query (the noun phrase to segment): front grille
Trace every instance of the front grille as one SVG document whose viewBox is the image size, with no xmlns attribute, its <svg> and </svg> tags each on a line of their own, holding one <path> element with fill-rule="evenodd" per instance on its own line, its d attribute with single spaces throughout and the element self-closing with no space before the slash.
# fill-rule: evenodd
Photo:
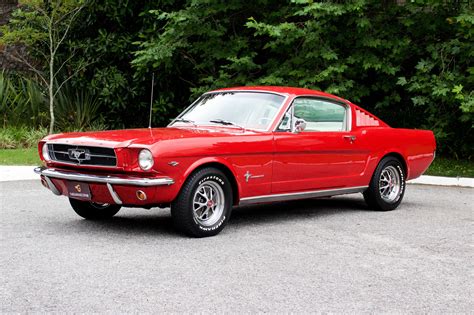
<svg viewBox="0 0 474 315">
<path fill-rule="evenodd" d="M 87 146 L 81 146 L 61 144 L 48 144 L 48 148 L 49 154 L 52 160 L 65 163 L 79 165 L 108 166 L 116 166 L 116 157 L 114 149 L 110 148 Z"/>
</svg>

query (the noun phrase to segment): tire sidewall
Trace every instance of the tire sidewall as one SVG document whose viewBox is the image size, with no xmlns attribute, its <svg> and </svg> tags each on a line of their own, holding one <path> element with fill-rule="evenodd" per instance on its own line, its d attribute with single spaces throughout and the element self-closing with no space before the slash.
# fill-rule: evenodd
<svg viewBox="0 0 474 315">
<path fill-rule="evenodd" d="M 392 210 L 398 207 L 402 200 L 403 199 L 406 187 L 405 176 L 405 172 L 400 162 L 395 158 L 390 157 L 385 159 L 381 162 L 373 179 L 373 187 L 375 191 L 375 196 L 377 202 L 383 210 Z M 392 202 L 388 202 L 384 200 L 381 196 L 379 188 L 380 186 L 380 177 L 383 170 L 388 166 L 392 166 L 396 169 L 399 174 L 400 178 L 400 192 L 396 201 Z"/>
<path fill-rule="evenodd" d="M 230 182 L 227 178 L 224 173 L 219 170 L 211 168 L 207 168 L 199 171 L 189 179 L 191 181 L 185 184 L 190 186 L 189 193 L 184 195 L 183 198 L 186 198 L 186 202 L 187 206 L 186 209 L 188 220 L 192 221 L 190 225 L 193 229 L 192 234 L 199 237 L 212 236 L 218 234 L 225 226 L 230 218 L 233 202 L 232 188 Z M 194 219 L 194 210 L 193 208 L 194 196 L 199 186 L 206 181 L 212 181 L 220 186 L 224 193 L 224 208 L 221 216 L 216 223 L 210 226 L 204 226 Z"/>
</svg>

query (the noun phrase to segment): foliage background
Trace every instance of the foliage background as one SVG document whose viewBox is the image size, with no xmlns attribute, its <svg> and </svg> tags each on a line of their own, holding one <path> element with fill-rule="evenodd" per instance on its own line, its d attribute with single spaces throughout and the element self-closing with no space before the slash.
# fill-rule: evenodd
<svg viewBox="0 0 474 315">
<path fill-rule="evenodd" d="M 81 128 L 86 128 L 93 123 L 110 128 L 138 127 L 147 125 L 151 72 L 156 74 L 153 125 L 164 125 L 200 93 L 214 88 L 242 85 L 286 85 L 312 88 L 334 93 L 366 108 L 394 127 L 425 128 L 435 131 L 440 154 L 469 159 L 473 155 L 474 91 L 473 41 L 474 27 L 473 8 L 469 1 L 437 1 L 433 0 L 393 1 L 358 0 L 348 1 L 315 1 L 307 0 L 273 1 L 268 0 L 240 1 L 200 0 L 160 1 L 92 0 L 87 3 L 60 54 L 60 58 L 67 58 L 73 50 L 76 54 L 65 74 L 85 63 L 91 64 L 70 82 L 63 99 L 81 99 L 83 115 L 91 111 L 91 116 Z M 38 124 L 45 119 L 30 118 L 20 124 Z M 73 113 L 77 105 L 59 111 L 60 116 Z M 24 1 L 23 10 L 29 5 Z M 9 113 L 3 109 L 3 117 Z"/>
</svg>

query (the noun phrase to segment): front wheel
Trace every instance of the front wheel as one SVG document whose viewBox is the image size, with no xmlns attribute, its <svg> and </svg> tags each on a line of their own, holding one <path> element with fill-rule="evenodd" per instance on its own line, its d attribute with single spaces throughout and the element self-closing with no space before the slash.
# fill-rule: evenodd
<svg viewBox="0 0 474 315">
<path fill-rule="evenodd" d="M 193 174 L 187 179 L 178 196 L 171 206 L 171 212 L 174 223 L 177 229 L 193 237 L 204 237 L 216 235 L 225 227 L 230 217 L 233 202 L 232 197 L 232 188 L 228 179 L 224 173 L 217 169 L 213 168 L 203 168 Z"/>
<path fill-rule="evenodd" d="M 385 157 L 378 165 L 374 173 L 368 189 L 363 194 L 366 202 L 372 209 L 382 211 L 395 210 L 401 202 L 403 198 L 405 190 L 405 176 L 402 164 L 396 157 Z"/>
<path fill-rule="evenodd" d="M 102 204 L 85 201 L 69 198 L 70 203 L 74 211 L 80 216 L 86 219 L 91 220 L 96 220 L 107 219 L 113 217 L 122 207 L 118 205 L 106 204 Z"/>
</svg>

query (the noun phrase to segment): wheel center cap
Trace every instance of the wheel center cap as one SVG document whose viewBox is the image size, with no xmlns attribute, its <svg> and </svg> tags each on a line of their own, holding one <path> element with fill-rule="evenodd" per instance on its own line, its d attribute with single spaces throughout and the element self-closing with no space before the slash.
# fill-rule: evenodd
<svg viewBox="0 0 474 315">
<path fill-rule="evenodd" d="M 215 203 L 211 200 L 210 199 L 207 203 L 207 207 L 212 207 L 214 204 Z"/>
</svg>

